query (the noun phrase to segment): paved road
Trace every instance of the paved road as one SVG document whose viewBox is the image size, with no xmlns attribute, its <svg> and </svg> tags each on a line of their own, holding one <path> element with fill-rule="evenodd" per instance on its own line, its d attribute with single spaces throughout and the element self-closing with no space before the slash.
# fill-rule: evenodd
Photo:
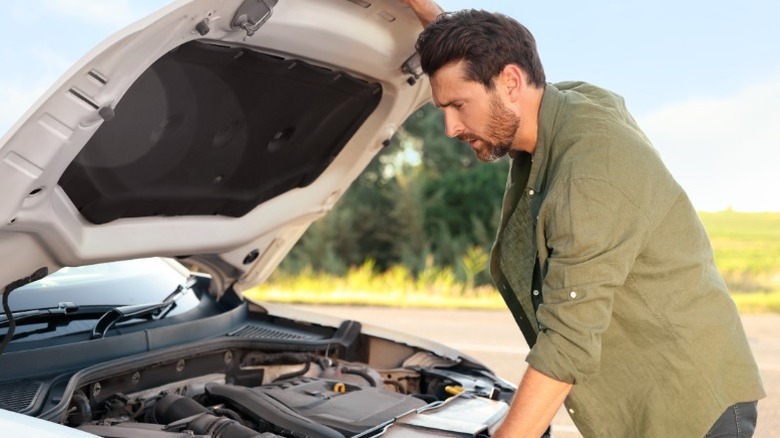
<svg viewBox="0 0 780 438">
<path fill-rule="evenodd" d="M 328 306 L 295 306 L 309 311 L 357 320 L 365 323 L 410 333 L 441 342 L 466 353 L 482 361 L 499 375 L 510 381 L 518 383 L 526 367 L 524 358 L 529 350 L 508 312 L 500 311 L 445 310 Z M 770 438 L 778 436 L 780 426 L 780 315 L 745 315 L 743 321 L 769 397 L 759 402 L 759 420 L 755 438 Z M 574 438 L 580 436 L 564 409 L 560 410 L 554 419 L 553 426 L 556 438 Z"/>
</svg>

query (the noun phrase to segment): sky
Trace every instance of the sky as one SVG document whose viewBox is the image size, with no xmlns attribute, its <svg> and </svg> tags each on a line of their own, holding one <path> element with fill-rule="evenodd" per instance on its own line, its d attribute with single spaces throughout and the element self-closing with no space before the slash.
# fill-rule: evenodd
<svg viewBox="0 0 780 438">
<path fill-rule="evenodd" d="M 698 210 L 780 211 L 780 48 L 780 2 L 773 0 L 712 1 L 680 0 L 631 1 L 627 0 L 555 1 L 439 0 L 445 10 L 479 8 L 504 13 L 526 25 L 535 36 L 549 82 L 571 80 L 586 81 L 623 95 L 627 105 Z M 3 25 L 0 30 L 0 135 L 6 132 L 36 99 L 79 58 L 111 33 L 167 4 L 168 0 L 4 0 Z"/>
</svg>

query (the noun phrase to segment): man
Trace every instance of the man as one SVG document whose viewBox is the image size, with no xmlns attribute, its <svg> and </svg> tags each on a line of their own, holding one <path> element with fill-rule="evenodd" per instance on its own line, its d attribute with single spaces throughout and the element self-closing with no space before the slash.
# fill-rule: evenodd
<svg viewBox="0 0 780 438">
<path fill-rule="evenodd" d="M 531 348 L 526 371 L 506 419 L 494 436 L 539 437 L 563 402 L 582 434 L 589 437 L 664 437 L 751 436 L 756 423 L 756 401 L 766 396 L 736 309 L 715 266 L 710 242 L 688 198 L 667 170 L 617 94 L 583 83 L 547 84 L 534 39 L 527 29 L 509 17 L 475 10 L 444 14 L 431 0 L 401 0 L 415 11 L 425 28 L 416 42 L 423 69 L 430 79 L 434 104 L 443 111 L 447 135 L 469 143 L 480 160 L 489 161 L 508 155 L 512 161 L 503 204 L 502 219 L 491 256 L 491 274 Z"/>
</svg>

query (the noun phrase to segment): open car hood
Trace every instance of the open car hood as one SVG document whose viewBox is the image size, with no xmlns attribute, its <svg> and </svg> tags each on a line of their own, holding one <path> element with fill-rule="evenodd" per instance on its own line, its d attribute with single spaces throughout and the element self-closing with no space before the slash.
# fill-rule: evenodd
<svg viewBox="0 0 780 438">
<path fill-rule="evenodd" d="M 6 267 L 0 271 L 0 285 L 5 285 L 46 267 L 49 273 L 63 267 L 150 256 L 174 256 L 203 266 L 214 275 L 214 291 L 224 291 L 230 284 L 239 292 L 265 280 L 314 219 L 326 214 L 371 159 L 390 139 L 405 118 L 430 98 L 427 80 L 420 80 L 413 47 L 420 26 L 413 14 L 397 0 L 265 0 L 180 0 L 110 37 L 73 66 L 0 141 L 0 257 Z"/>
</svg>

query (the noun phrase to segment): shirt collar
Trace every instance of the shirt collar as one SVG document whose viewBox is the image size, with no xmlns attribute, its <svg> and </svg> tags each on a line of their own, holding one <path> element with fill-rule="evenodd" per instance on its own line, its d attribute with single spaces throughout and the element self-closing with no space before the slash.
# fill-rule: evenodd
<svg viewBox="0 0 780 438">
<path fill-rule="evenodd" d="M 526 191 L 533 190 L 535 194 L 540 192 L 543 183 L 545 179 L 548 159 L 550 154 L 551 140 L 553 137 L 554 126 L 559 106 L 563 98 L 563 94 L 551 84 L 546 84 L 543 95 L 539 111 L 537 134 L 537 141 L 532 159 L 532 164 L 527 184 Z"/>
</svg>

